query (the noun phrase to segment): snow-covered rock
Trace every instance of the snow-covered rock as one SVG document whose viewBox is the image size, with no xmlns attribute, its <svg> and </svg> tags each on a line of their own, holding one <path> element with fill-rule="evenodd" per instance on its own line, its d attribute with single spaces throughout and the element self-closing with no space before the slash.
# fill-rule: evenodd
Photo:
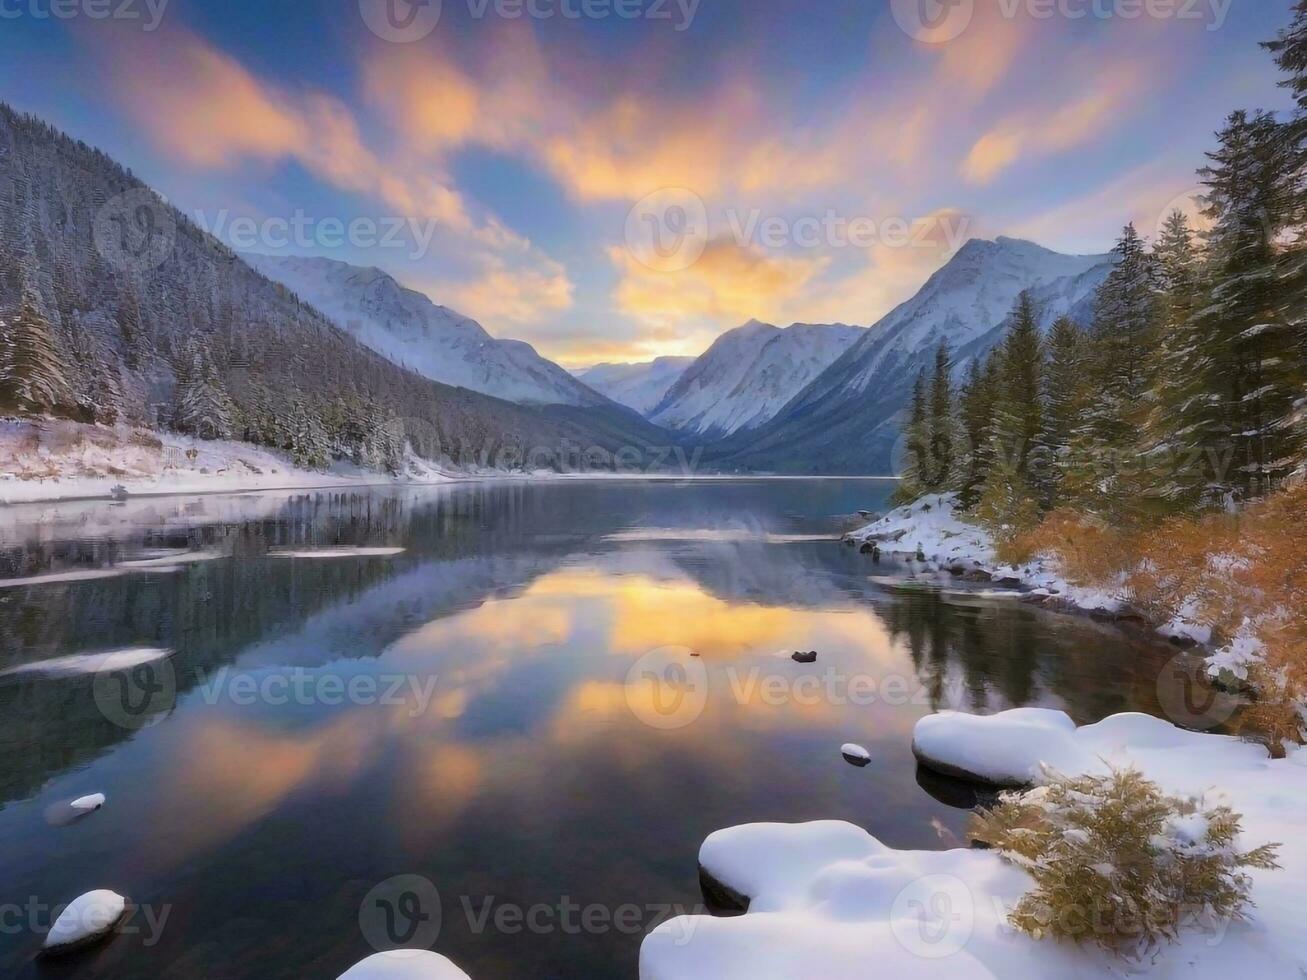
<svg viewBox="0 0 1307 980">
<path fill-rule="evenodd" d="M 1044 767 L 1066 774 L 1104 773 L 1126 765 L 1150 762 L 1161 754 L 1168 764 L 1188 766 L 1201 773 L 1206 757 L 1214 751 L 1251 763 L 1266 759 L 1264 747 L 1229 736 L 1191 732 L 1152 716 L 1136 713 L 1118 714 L 1096 724 L 1078 728 L 1065 712 L 1036 708 L 1017 708 L 987 717 L 945 711 L 922 718 L 914 728 L 913 752 L 924 765 L 943 774 L 963 777 L 1001 786 L 1028 786 L 1040 781 Z"/>
<path fill-rule="evenodd" d="M 696 358 L 667 356 L 641 363 L 603 363 L 577 373 L 578 378 L 601 394 L 646 416 L 652 413 L 666 395 L 668 391 L 694 362 Z"/>
<path fill-rule="evenodd" d="M 720 437 L 764 424 L 865 333 L 864 328 L 842 325 L 795 324 L 785 329 L 753 321 L 721 335 L 677 380 L 649 416 L 658 425 L 707 437 Z"/>
<path fill-rule="evenodd" d="M 95 811 L 103 807 L 106 802 L 106 796 L 102 793 L 96 793 L 83 796 L 72 800 L 69 804 L 70 809 L 80 813 L 87 813 Z"/>
<path fill-rule="evenodd" d="M 871 753 L 864 747 L 854 743 L 846 743 L 841 748 L 841 752 L 844 758 L 852 764 L 859 766 L 865 766 L 869 764 L 871 760 Z"/>
<path fill-rule="evenodd" d="M 604 405 L 605 399 L 556 364 L 542 357 L 526 342 L 494 339 L 477 321 L 432 302 L 425 294 L 404 287 L 380 269 L 359 267 L 332 259 L 246 254 L 241 256 L 258 271 L 289 288 L 364 344 L 395 363 L 440 382 L 521 403 L 536 404 Z"/>
<path fill-rule="evenodd" d="M 53 803 L 46 807 L 44 814 L 47 823 L 54 827 L 68 826 L 101 809 L 106 804 L 106 796 L 101 793 L 95 793 L 69 800 L 64 800 Z"/>
<path fill-rule="evenodd" d="M 69 904 L 57 917 L 42 944 L 43 951 L 50 954 L 62 953 L 96 941 L 109 935 L 127 914 L 127 899 L 110 890 L 96 890 L 82 895 Z"/>
<path fill-rule="evenodd" d="M 469 976 L 444 956 L 427 950 L 397 950 L 374 954 L 356 964 L 340 976 L 337 980 L 470 980 Z"/>
<path fill-rule="evenodd" d="M 1068 776 L 1103 770 L 1108 762 L 1137 768 L 1168 792 L 1226 802 L 1243 815 L 1243 839 L 1249 845 L 1279 841 L 1282 870 L 1253 870 L 1250 919 L 1189 929 L 1145 964 L 1127 963 L 1092 948 L 1031 939 L 1008 925 L 1007 914 L 1031 885 L 1031 878 L 990 850 L 960 849 L 932 852 L 894 850 L 856 826 L 840 822 L 747 825 L 713 833 L 702 846 L 699 864 L 713 881 L 748 898 L 748 913 L 738 917 L 684 916 L 664 922 L 647 936 L 641 949 L 640 974 L 643 980 L 789 980 L 796 977 L 848 980 L 876 977 L 981 980 L 1034 977 L 1044 980 L 1094 980 L 1142 973 L 1155 980 L 1227 980 L 1231 977 L 1297 977 L 1307 972 L 1307 932 L 1300 927 L 1301 888 L 1307 877 L 1307 752 L 1272 761 L 1263 748 L 1226 737 L 1186 732 L 1145 716 L 1123 715 L 1077 730 L 1064 715 L 1024 711 L 965 721 L 954 715 L 918 728 L 918 738 L 931 741 L 932 752 L 956 767 L 974 766 L 1013 778 L 1049 754 L 1020 744 L 1036 735 L 1055 744 Z M 978 752 L 969 744 L 979 737 L 986 747 Z"/>
</svg>

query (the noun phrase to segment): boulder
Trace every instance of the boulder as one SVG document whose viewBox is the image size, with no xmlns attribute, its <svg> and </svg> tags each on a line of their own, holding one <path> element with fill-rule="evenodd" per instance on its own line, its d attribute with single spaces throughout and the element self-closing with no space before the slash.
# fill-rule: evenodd
<svg viewBox="0 0 1307 980">
<path fill-rule="evenodd" d="M 427 950 L 400 949 L 372 955 L 356 964 L 340 976 L 337 980 L 471 980 L 468 975 L 444 956 Z"/>
<path fill-rule="evenodd" d="M 93 944 L 109 937 L 129 915 L 128 903 L 124 897 L 110 890 L 96 890 L 82 895 L 66 906 L 57 918 L 43 941 L 42 952 L 47 955 L 60 955 Z"/>
<path fill-rule="evenodd" d="M 862 746 L 852 743 L 847 743 L 841 747 L 841 753 L 846 761 L 855 766 L 860 767 L 864 767 L 870 764 L 871 760 L 871 756 L 868 750 Z"/>
</svg>

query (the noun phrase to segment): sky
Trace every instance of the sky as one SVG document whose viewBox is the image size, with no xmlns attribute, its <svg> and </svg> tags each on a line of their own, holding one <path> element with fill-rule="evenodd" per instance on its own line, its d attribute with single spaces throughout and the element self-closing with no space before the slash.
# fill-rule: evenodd
<svg viewBox="0 0 1307 980">
<path fill-rule="evenodd" d="M 0 99 L 110 153 L 205 228 L 239 249 L 275 254 L 319 255 L 376 268 L 483 323 L 495 336 L 519 338 L 568 367 L 701 352 L 723 331 L 747 321 L 873 323 L 916 290 L 967 238 L 1009 235 L 1078 254 L 1108 251 L 1127 220 L 1150 237 L 1172 207 L 1193 211 L 1197 169 L 1230 110 L 1289 107 L 1272 61 L 1257 45 L 1289 23 L 1292 0 L 417 0 L 0 0 Z"/>
</svg>

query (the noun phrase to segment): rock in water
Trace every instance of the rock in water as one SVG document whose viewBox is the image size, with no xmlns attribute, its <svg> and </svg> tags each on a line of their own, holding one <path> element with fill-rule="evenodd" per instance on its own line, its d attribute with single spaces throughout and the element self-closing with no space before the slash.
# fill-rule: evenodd
<svg viewBox="0 0 1307 980">
<path fill-rule="evenodd" d="M 45 817 L 48 824 L 57 827 L 66 826 L 102 808 L 106 801 L 104 794 L 98 793 L 85 796 L 69 801 L 61 801 L 50 805 L 45 811 Z"/>
<path fill-rule="evenodd" d="M 858 767 L 866 767 L 871 761 L 871 755 L 867 749 L 859 745 L 852 743 L 847 743 L 841 747 L 841 753 L 847 762 Z"/>
<path fill-rule="evenodd" d="M 445 957 L 431 951 L 401 949 L 376 954 L 368 957 L 356 964 L 340 976 L 337 980 L 470 980 L 469 976 Z"/>
<path fill-rule="evenodd" d="M 70 802 L 69 806 L 71 809 L 80 813 L 88 813 L 100 809 L 106 803 L 106 798 L 104 794 L 100 793 L 96 793 L 81 797 Z"/>
<path fill-rule="evenodd" d="M 127 899 L 109 890 L 96 890 L 78 897 L 60 913 L 43 942 L 42 952 L 49 955 L 56 955 L 89 945 L 109 936 L 128 915 Z"/>
<path fill-rule="evenodd" d="M 809 664 L 814 663 L 817 659 L 817 652 L 813 651 L 805 652 L 797 651 L 792 654 L 792 658 L 795 662 L 803 664 Z"/>
</svg>

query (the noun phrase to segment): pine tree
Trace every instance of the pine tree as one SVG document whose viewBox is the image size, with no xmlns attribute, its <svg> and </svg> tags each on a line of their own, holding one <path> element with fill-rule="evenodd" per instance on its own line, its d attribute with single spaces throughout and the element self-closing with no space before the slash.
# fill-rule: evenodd
<svg viewBox="0 0 1307 980">
<path fill-rule="evenodd" d="M 1049 330 L 1044 378 L 1044 412 L 1042 442 L 1048 453 L 1049 469 L 1044 504 L 1053 507 L 1063 496 L 1063 485 L 1073 437 L 1088 400 L 1085 380 L 1087 339 L 1083 330 L 1066 315 L 1057 319 Z"/>
<path fill-rule="evenodd" d="M 962 465 L 960 496 L 963 507 L 969 509 L 977 504 L 992 465 L 994 456 L 994 416 L 1001 370 L 1001 349 L 994 349 L 983 362 L 979 358 L 972 361 L 960 397 L 962 425 L 966 440 L 965 456 Z"/>
<path fill-rule="evenodd" d="M 1012 314 L 1010 329 L 1004 341 L 997 403 L 995 407 L 994 436 L 996 451 L 1010 461 L 1013 469 L 1033 488 L 1040 488 L 1048 478 L 1049 460 L 1042 439 L 1044 432 L 1042 395 L 1043 361 L 1043 343 L 1038 324 L 1038 315 L 1029 291 L 1025 291 L 1018 298 Z"/>
<path fill-rule="evenodd" d="M 954 414 L 954 396 L 951 376 L 952 368 L 952 356 L 947 340 L 942 340 L 937 349 L 930 391 L 930 440 L 931 474 L 929 485 L 937 492 L 952 488 L 956 473 L 957 427 Z"/>
<path fill-rule="evenodd" d="M 220 382 L 210 360 L 206 358 L 198 347 L 193 347 L 183 371 L 179 374 L 175 391 L 173 426 L 179 431 L 208 440 L 225 439 L 231 436 L 233 407 Z"/>
<path fill-rule="evenodd" d="M 1206 437 L 1213 402 L 1207 389 L 1208 379 L 1204 364 L 1208 353 L 1200 313 L 1207 305 L 1207 278 L 1193 233 L 1185 215 L 1178 210 L 1169 215 L 1153 253 L 1161 289 L 1158 341 L 1150 356 L 1150 374 L 1153 379 L 1148 412 L 1143 431 L 1143 445 L 1149 476 L 1149 492 L 1154 496 L 1185 508 L 1199 505 L 1207 493 L 1213 476 Z"/>
<path fill-rule="evenodd" d="M 1211 163 L 1200 172 L 1208 189 L 1206 215 L 1213 225 L 1206 239 L 1214 282 L 1210 304 L 1200 315 L 1207 391 L 1218 397 L 1215 406 L 1224 419 L 1209 427 L 1214 449 L 1228 449 L 1233 471 L 1217 475 L 1219 487 L 1242 500 L 1269 492 L 1295 468 L 1299 446 L 1293 424 L 1295 407 L 1302 396 L 1302 368 L 1295 320 L 1302 311 L 1285 316 L 1297 291 L 1277 247 L 1298 183 L 1294 160 L 1281 127 L 1268 112 L 1232 114 L 1219 136 L 1220 146 L 1208 154 Z"/>
<path fill-rule="evenodd" d="M 1118 260 L 1095 297 L 1095 317 L 1089 338 L 1085 372 L 1090 394 L 1067 450 L 1062 482 L 1063 493 L 1077 505 L 1095 512 L 1121 514 L 1134 508 L 1146 482 L 1143 472 L 1144 450 L 1140 436 L 1148 413 L 1148 392 L 1151 385 L 1149 352 L 1156 343 L 1159 306 L 1156 265 L 1133 225 L 1126 226 L 1114 250 Z"/>
<path fill-rule="evenodd" d="M 1291 172 L 1290 192 L 1287 197 L 1283 219 L 1289 243 L 1281 260 L 1281 307 L 1278 313 L 1295 336 L 1299 370 L 1305 379 L 1290 420 L 1291 435 L 1300 456 L 1295 471 L 1298 475 L 1307 475 L 1307 460 L 1301 455 L 1307 444 L 1307 0 L 1297 0 L 1291 25 L 1264 46 L 1273 53 L 1278 67 L 1287 75 L 1279 84 L 1292 92 L 1297 108 L 1293 118 L 1280 128 L 1286 165 Z"/>
<path fill-rule="evenodd" d="M 0 413 L 67 415 L 73 408 L 73 396 L 59 343 L 33 292 L 26 289 L 20 310 L 6 323 L 0 322 Z"/>
<path fill-rule="evenodd" d="M 910 405 L 908 422 L 904 430 L 903 468 L 900 483 L 894 498 L 901 502 L 909 502 L 927 492 L 933 467 L 930 452 L 930 423 L 926 373 L 923 368 L 915 378 Z"/>
</svg>

